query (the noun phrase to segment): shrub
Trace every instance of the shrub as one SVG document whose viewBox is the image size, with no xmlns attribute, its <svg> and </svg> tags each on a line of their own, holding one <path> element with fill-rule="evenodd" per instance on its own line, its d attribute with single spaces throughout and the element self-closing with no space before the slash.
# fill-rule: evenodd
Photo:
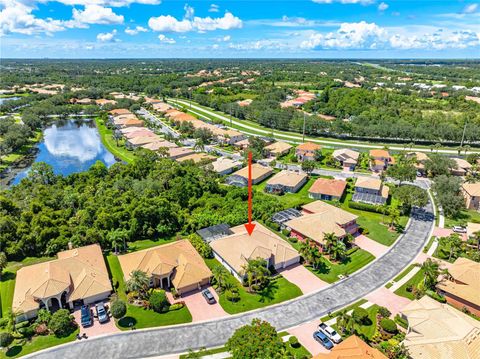
<svg viewBox="0 0 480 359">
<path fill-rule="evenodd" d="M 349 208 L 360 210 L 377 213 L 382 213 L 380 207 L 373 205 L 365 203 L 358 202 L 354 202 L 350 201 L 348 204 Z"/>
<path fill-rule="evenodd" d="M 366 323 L 368 319 L 368 313 L 366 309 L 359 307 L 358 307 L 354 309 L 352 315 L 353 320 L 357 323 L 362 324 Z"/>
<path fill-rule="evenodd" d="M 269 222 L 269 227 L 276 231 L 279 231 L 280 229 L 280 225 L 274 222 Z"/>
<path fill-rule="evenodd" d="M 22 321 L 15 324 L 15 328 L 18 329 L 24 328 L 28 326 L 29 325 L 29 321 L 27 320 L 23 321 Z"/>
<path fill-rule="evenodd" d="M 398 331 L 396 323 L 392 320 L 387 318 L 383 318 L 380 322 L 380 325 L 383 330 L 388 333 L 394 334 Z"/>
<path fill-rule="evenodd" d="M 8 323 L 8 319 L 6 318 L 0 318 L 0 328 L 2 328 L 6 327 L 6 326 Z"/>
<path fill-rule="evenodd" d="M 203 258 L 213 258 L 213 253 L 211 248 L 208 244 L 203 241 L 199 235 L 195 234 L 191 234 L 188 238 L 190 242 L 192 245 Z"/>
<path fill-rule="evenodd" d="M 13 337 L 11 333 L 7 332 L 1 332 L 0 335 L 0 347 L 6 348 L 12 343 L 14 338 Z"/>
<path fill-rule="evenodd" d="M 176 303 L 169 306 L 169 311 L 172 311 L 182 309 L 184 307 L 184 303 L 182 302 L 178 302 L 180 303 Z"/>
<path fill-rule="evenodd" d="M 112 314 L 112 315 L 115 319 L 119 319 L 125 316 L 127 309 L 125 302 L 121 300 L 117 299 L 111 303 L 110 310 Z"/>
<path fill-rule="evenodd" d="M 293 243 L 297 243 L 298 242 L 298 238 L 294 237 L 292 237 L 288 238 L 289 241 Z"/>
<path fill-rule="evenodd" d="M 386 307 L 380 306 L 378 309 L 378 313 L 384 318 L 386 318 L 390 317 L 391 313 Z"/>
<path fill-rule="evenodd" d="M 427 290 L 425 293 L 430 297 L 442 303 L 446 303 L 446 298 L 443 296 L 439 294 L 434 291 L 430 290 Z"/>
<path fill-rule="evenodd" d="M 159 313 L 167 311 L 170 305 L 165 294 L 165 291 L 161 290 L 157 290 L 152 292 L 149 299 L 150 303 L 150 308 L 152 308 L 155 312 Z"/>
<path fill-rule="evenodd" d="M 300 344 L 296 336 L 291 336 L 288 340 L 290 346 L 294 348 L 298 348 L 300 345 Z"/>
<path fill-rule="evenodd" d="M 57 337 L 64 337 L 69 335 L 75 328 L 74 319 L 67 309 L 60 309 L 54 313 L 51 318 L 48 324 L 49 329 L 54 332 Z"/>
<path fill-rule="evenodd" d="M 34 336 L 35 332 L 33 326 L 27 326 L 29 327 L 25 327 L 18 329 L 18 331 L 22 336 L 26 338 L 30 338 L 30 337 Z"/>
<path fill-rule="evenodd" d="M 408 322 L 398 314 L 397 314 L 394 319 L 396 323 L 405 329 L 408 329 Z"/>
<path fill-rule="evenodd" d="M 285 228 L 285 229 L 282 230 L 282 234 L 288 237 L 290 235 L 290 231 L 289 230 Z"/>
<path fill-rule="evenodd" d="M 37 316 L 36 323 L 47 323 L 50 321 L 52 314 L 46 309 L 40 309 L 38 312 Z"/>
<path fill-rule="evenodd" d="M 134 302 L 134 301 L 138 296 L 138 292 L 134 291 L 131 291 L 127 293 L 127 299 L 128 303 L 130 303 Z"/>
<path fill-rule="evenodd" d="M 40 335 L 47 335 L 49 332 L 49 330 L 46 324 L 45 323 L 41 323 L 41 324 L 36 325 L 34 329 L 35 330 L 35 334 Z"/>
</svg>

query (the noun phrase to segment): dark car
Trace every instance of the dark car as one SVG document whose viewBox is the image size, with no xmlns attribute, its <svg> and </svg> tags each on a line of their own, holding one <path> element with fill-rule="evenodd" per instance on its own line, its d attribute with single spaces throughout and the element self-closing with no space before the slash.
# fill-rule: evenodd
<svg viewBox="0 0 480 359">
<path fill-rule="evenodd" d="M 109 319 L 107 312 L 103 303 L 100 303 L 96 304 L 96 311 L 98 319 L 100 323 L 104 323 L 108 321 Z"/>
<path fill-rule="evenodd" d="M 332 342 L 324 333 L 320 331 L 315 331 L 312 337 L 324 347 L 329 350 L 333 348 L 334 344 Z"/>
<path fill-rule="evenodd" d="M 210 289 L 204 289 L 202 292 L 202 294 L 206 300 L 209 304 L 213 304 L 217 302 L 216 301 L 214 297 L 210 291 L 208 290 Z"/>
<path fill-rule="evenodd" d="M 88 305 L 82 305 L 81 310 L 81 323 L 82 327 L 87 327 L 93 325 L 93 316 L 90 309 Z"/>
</svg>

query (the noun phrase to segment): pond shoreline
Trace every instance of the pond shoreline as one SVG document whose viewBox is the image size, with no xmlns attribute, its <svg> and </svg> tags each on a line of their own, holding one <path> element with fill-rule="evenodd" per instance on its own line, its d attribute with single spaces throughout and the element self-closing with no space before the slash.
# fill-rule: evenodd
<svg viewBox="0 0 480 359">
<path fill-rule="evenodd" d="M 32 165 L 38 155 L 39 149 L 37 146 L 38 142 L 29 150 L 29 152 L 24 155 L 7 168 L 0 172 L 0 189 L 3 189 L 9 186 L 12 181 L 14 180 L 17 175 Z"/>
</svg>

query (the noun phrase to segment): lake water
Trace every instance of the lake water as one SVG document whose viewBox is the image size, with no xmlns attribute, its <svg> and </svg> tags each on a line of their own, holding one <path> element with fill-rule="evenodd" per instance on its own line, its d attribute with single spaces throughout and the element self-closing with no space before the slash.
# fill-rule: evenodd
<svg viewBox="0 0 480 359">
<path fill-rule="evenodd" d="M 86 171 L 97 161 L 101 161 L 108 167 L 115 163 L 116 159 L 103 145 L 101 141 L 100 136 L 93 120 L 76 119 L 56 121 L 56 122 L 44 130 L 43 135 L 43 140 L 37 146 L 39 150 L 34 162 L 45 162 L 52 166 L 55 174 L 68 175 L 72 173 Z M 12 182 L 12 184 L 17 184 L 28 175 L 29 168 L 18 174 Z"/>
<path fill-rule="evenodd" d="M 21 98 L 19 97 L 3 97 L 5 98 L 0 98 L 0 105 L 1 105 L 6 102 L 12 100 L 17 100 Z"/>
</svg>

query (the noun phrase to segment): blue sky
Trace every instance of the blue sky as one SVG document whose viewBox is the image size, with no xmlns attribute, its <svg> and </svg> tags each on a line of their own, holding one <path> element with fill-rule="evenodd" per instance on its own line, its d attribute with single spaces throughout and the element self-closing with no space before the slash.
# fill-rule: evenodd
<svg viewBox="0 0 480 359">
<path fill-rule="evenodd" d="M 447 58 L 480 58 L 480 5 L 478 1 L 458 0 L 403 1 L 393 0 L 309 0 L 285 1 L 214 0 L 210 1 L 126 0 L 0 0 L 0 49 L 2 58 L 169 58 L 173 57 L 292 58 L 416 58 L 420 57 Z"/>
</svg>

